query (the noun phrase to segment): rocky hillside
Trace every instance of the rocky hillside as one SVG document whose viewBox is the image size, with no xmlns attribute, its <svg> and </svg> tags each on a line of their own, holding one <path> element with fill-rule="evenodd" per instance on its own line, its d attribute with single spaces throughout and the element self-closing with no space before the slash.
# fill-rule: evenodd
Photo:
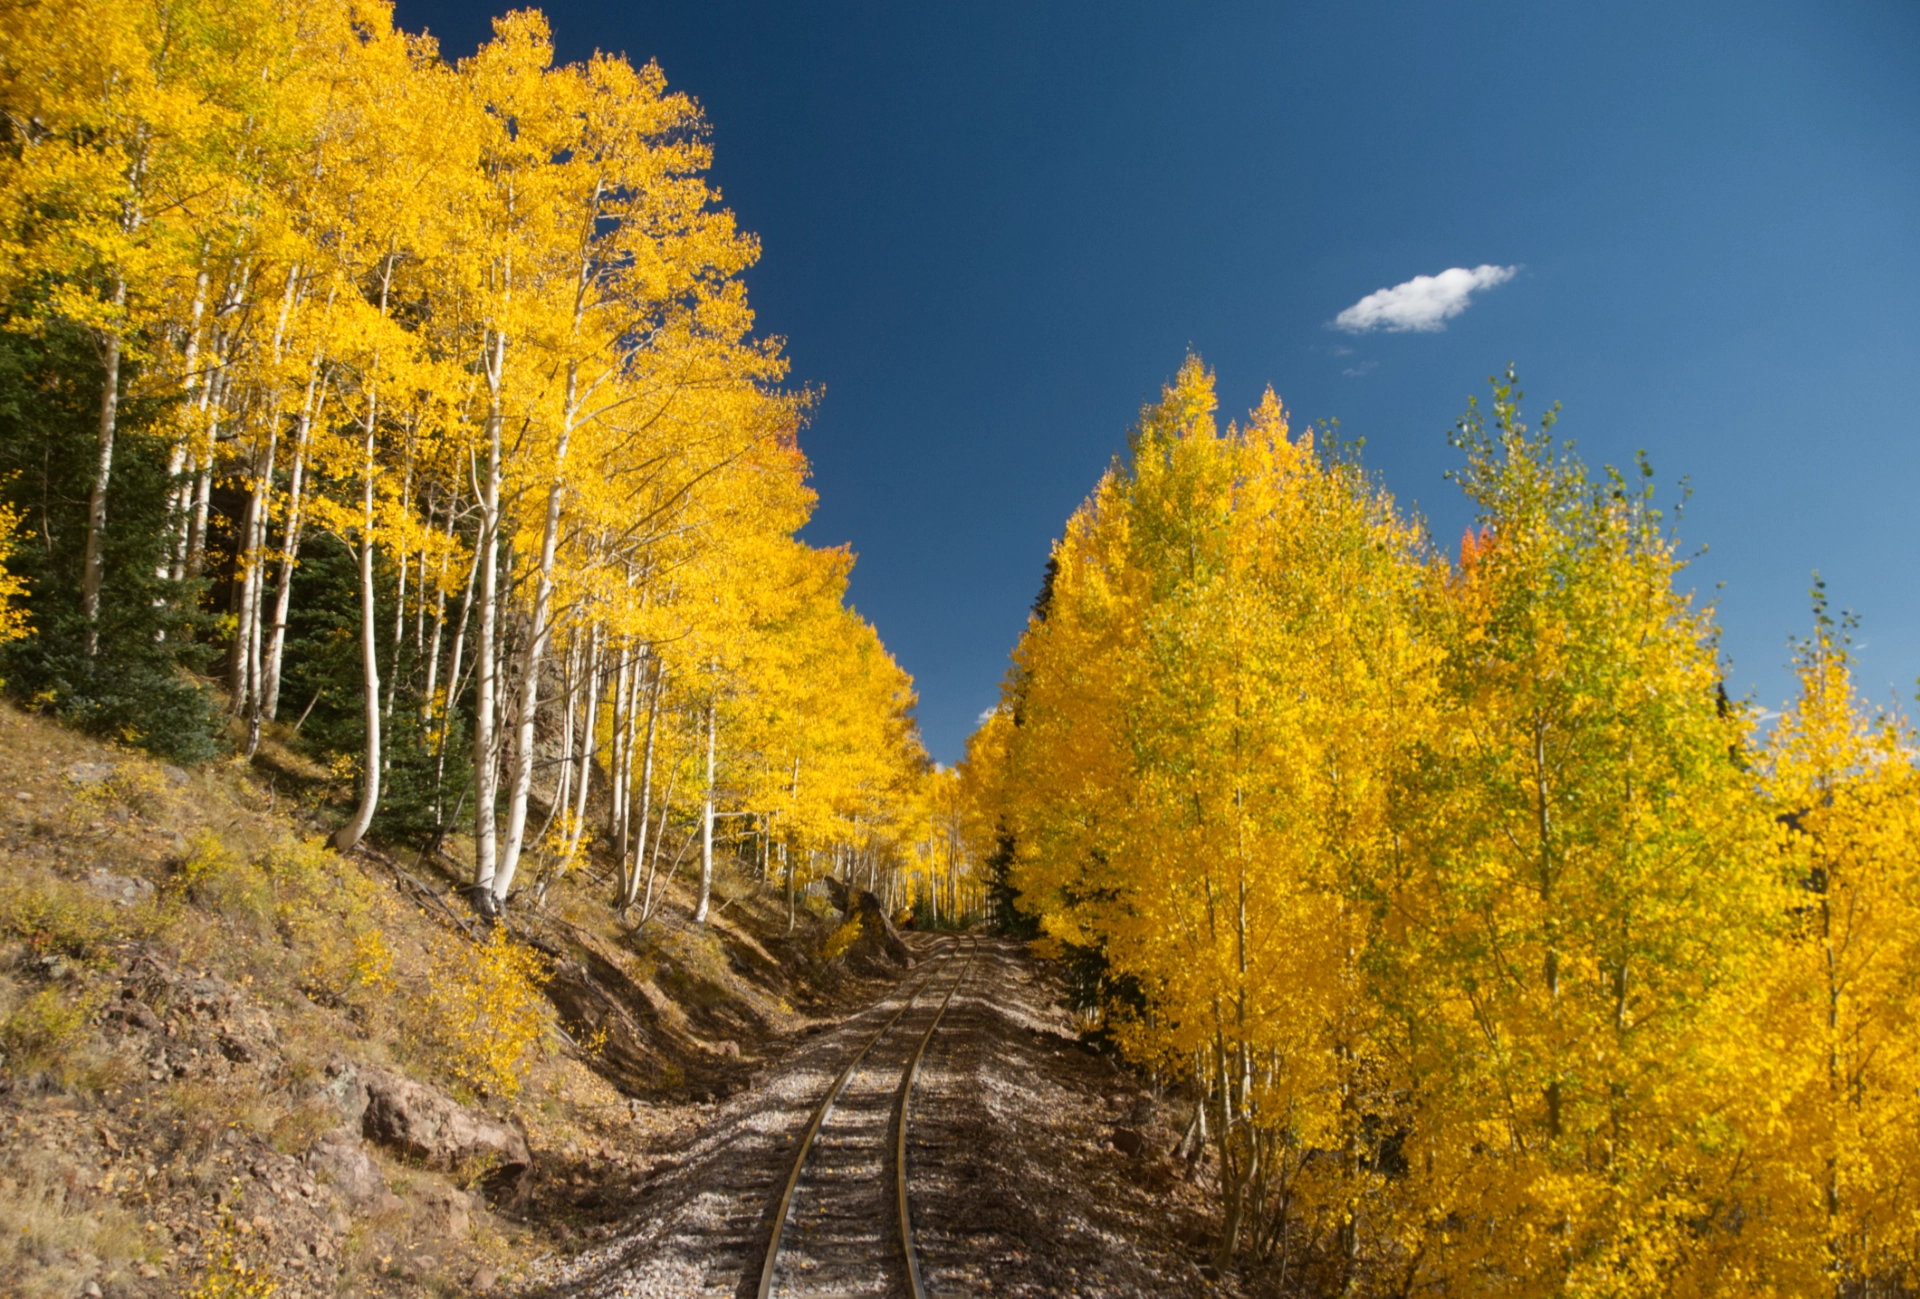
<svg viewBox="0 0 1920 1299">
<path fill-rule="evenodd" d="M 887 970 L 890 942 L 854 929 L 823 900 L 801 907 L 790 932 L 785 901 L 736 862 L 720 870 L 715 916 L 697 929 L 678 881 L 646 922 L 612 920 L 592 859 L 489 930 L 460 901 L 455 861 L 366 850 L 345 859 L 320 846 L 326 777 L 273 743 L 253 766 L 235 761 L 189 771 L 82 738 L 42 718 L 0 705 L 0 1123 L 0 1291 L 28 1296 L 468 1294 L 508 1287 L 533 1259 L 595 1239 L 653 1170 L 652 1152 L 718 1100 L 741 1089 L 761 1058 L 834 1018 Z"/>
</svg>

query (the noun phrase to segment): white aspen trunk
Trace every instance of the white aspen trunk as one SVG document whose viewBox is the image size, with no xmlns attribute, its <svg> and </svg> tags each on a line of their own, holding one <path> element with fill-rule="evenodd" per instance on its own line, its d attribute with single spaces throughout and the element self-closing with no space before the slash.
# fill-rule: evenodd
<svg viewBox="0 0 1920 1299">
<path fill-rule="evenodd" d="M 262 614 L 264 602 L 265 554 L 273 470 L 277 455 L 278 413 L 273 415 L 264 457 L 249 506 L 249 521 L 243 579 L 241 621 L 236 644 L 237 657 L 234 702 L 237 709 L 243 709 L 248 726 L 247 756 L 251 757 L 258 749 L 262 712 Z"/>
<path fill-rule="evenodd" d="M 644 924 L 651 915 L 657 900 L 654 893 L 654 888 L 660 854 L 678 772 L 677 764 L 669 769 L 669 779 L 660 807 L 660 815 L 653 832 L 648 858 L 648 869 L 645 895 L 639 923 Z M 664 884 L 659 898 L 665 898 Z M 673 868 L 677 871 L 678 857 Z"/>
<path fill-rule="evenodd" d="M 624 871 L 629 843 L 628 822 L 630 795 L 623 773 L 628 769 L 625 749 L 634 697 L 632 690 L 633 664 L 630 647 L 623 647 L 615 676 L 612 702 L 613 716 L 610 732 L 609 772 L 611 782 L 607 820 L 607 836 Z"/>
<path fill-rule="evenodd" d="M 357 845 L 371 824 L 378 802 L 381 778 L 381 723 L 374 572 L 375 441 L 376 401 L 370 392 L 364 449 L 362 516 L 359 562 L 364 713 L 366 733 L 362 797 L 354 818 L 334 834 L 334 848 L 344 853 Z"/>
<path fill-rule="evenodd" d="M 630 909 L 633 904 L 640 862 L 647 855 L 658 716 L 664 685 L 664 666 L 655 660 L 653 682 L 648 691 L 648 718 L 644 749 L 639 804 L 640 811 L 638 840 L 632 859 L 633 864 L 622 905 L 623 910 Z M 657 835 L 655 839 L 657 854 Z"/>
<path fill-rule="evenodd" d="M 715 757 L 717 718 L 716 699 L 709 698 L 706 711 L 707 731 L 706 776 L 703 795 L 702 836 L 700 876 L 696 904 L 692 918 L 695 923 L 704 925 L 708 917 L 711 894 L 713 858 L 714 795 Z"/>
<path fill-rule="evenodd" d="M 459 502 L 457 497 L 448 503 L 444 547 L 440 559 L 435 582 L 436 594 L 431 639 L 419 650 L 426 664 L 427 674 L 422 699 L 423 719 L 430 721 L 438 704 L 439 669 L 446 624 L 447 589 L 445 580 L 448 557 L 451 551 Z M 422 582 L 425 573 L 423 557 Z"/>
<path fill-rule="evenodd" d="M 112 467 L 117 423 L 122 346 L 118 321 L 108 335 L 104 360 L 95 474 L 89 493 L 88 518 L 82 586 L 82 613 L 87 623 L 85 642 L 88 658 L 98 653 L 98 624 L 101 592 L 104 580 L 104 547 L 107 518 L 107 492 Z M 125 307 L 126 293 L 124 276 L 116 276 L 112 302 L 116 311 Z"/>
<path fill-rule="evenodd" d="M 441 722 L 437 746 L 443 770 L 445 750 L 449 735 L 451 718 L 464 688 L 462 676 L 466 636 L 473 609 L 476 585 L 483 554 L 481 538 L 477 533 L 467 576 L 464 581 L 460 612 L 447 660 L 448 666 L 445 681 L 445 700 L 439 705 Z"/>
<path fill-rule="evenodd" d="M 795 928 L 797 908 L 796 873 L 798 864 L 798 853 L 790 851 L 789 845 L 782 843 L 781 848 L 781 857 L 786 869 L 787 932 L 790 936 Z"/>
<path fill-rule="evenodd" d="M 182 376 L 183 408 L 193 408 L 195 388 L 199 386 L 198 361 L 206 294 L 209 281 L 208 272 L 204 268 L 198 274 L 191 308 Z M 183 435 L 174 441 L 169 457 L 168 488 L 169 509 L 167 525 L 174 535 L 167 549 L 177 555 L 184 553 L 185 498 L 178 484 L 185 466 L 189 439 Z M 156 568 L 156 577 L 164 581 L 179 577 L 173 565 L 164 558 Z"/>
<path fill-rule="evenodd" d="M 406 556 L 401 556 L 397 569 L 396 601 L 390 653 L 390 670 L 382 712 L 383 724 L 390 722 L 399 677 L 400 653 L 404 639 L 408 564 Z M 403 517 L 410 511 L 413 464 L 412 449 L 410 445 L 403 483 L 401 510 Z"/>
<path fill-rule="evenodd" d="M 577 645 L 570 645 L 561 657 L 562 671 L 562 694 L 559 701 L 562 731 L 560 748 L 561 756 L 548 818 L 549 827 L 571 801 L 573 777 L 572 773 L 576 724 L 573 702 L 579 687 L 579 666 L 581 651 Z"/>
<path fill-rule="evenodd" d="M 415 607 L 414 634 L 415 659 L 417 663 L 424 658 L 426 650 L 426 637 L 425 630 L 427 618 L 428 559 L 427 548 L 423 546 L 420 551 L 417 584 L 419 592 Z M 444 598 L 444 575 L 446 559 L 444 552 L 440 557 L 435 585 L 440 597 L 441 608 L 437 612 L 443 612 Z M 438 512 L 435 502 L 430 498 L 428 508 L 427 529 L 430 533 Z"/>
<path fill-rule="evenodd" d="M 197 454 L 183 572 L 185 579 L 200 577 L 204 563 L 210 497 L 221 419 L 232 381 L 232 359 L 228 350 L 233 338 L 216 330 L 213 369 L 205 394 L 206 446 Z M 227 308 L 237 308 L 242 298 L 242 287 L 237 283 L 226 295 Z"/>
<path fill-rule="evenodd" d="M 377 809 L 383 768 L 381 741 L 382 716 L 377 648 L 377 607 L 374 581 L 375 559 L 375 486 L 380 352 L 376 347 L 368 372 L 367 411 L 364 424 L 362 521 L 359 554 L 365 739 L 362 799 L 353 819 L 333 836 L 336 849 L 343 852 L 353 848 L 365 834 Z M 395 258 L 390 252 L 383 265 L 379 312 L 385 318 Z"/>
<path fill-rule="evenodd" d="M 204 452 L 196 456 L 187 538 L 187 548 L 183 568 L 186 579 L 196 578 L 201 574 L 204 558 L 206 529 L 208 518 L 215 444 L 218 436 L 219 405 L 225 398 L 225 368 L 224 360 L 209 388 L 210 411 L 207 432 L 208 441 Z"/>
<path fill-rule="evenodd" d="M 569 857 L 575 852 L 585 832 L 585 816 L 589 794 L 599 697 L 602 689 L 601 631 L 596 623 L 588 629 L 581 706 L 581 740 L 578 752 L 578 773 L 574 807 L 567 833 L 565 847 Z"/>
<path fill-rule="evenodd" d="M 234 715 L 247 718 L 248 736 L 245 752 L 250 757 L 257 753 L 262 715 L 262 621 L 266 573 L 266 545 L 270 522 L 272 485 L 277 463 L 281 392 L 277 378 L 266 400 L 267 439 L 263 457 L 256 437 L 252 481 L 241 560 L 240 620 L 235 635 L 231 706 Z M 287 323 L 294 306 L 299 282 L 299 265 L 290 265 L 271 344 L 271 356 L 277 377 L 283 356 Z"/>
<path fill-rule="evenodd" d="M 520 694 L 514 751 L 515 763 L 509 794 L 506 831 L 494 886 L 496 898 L 503 901 L 512 884 L 522 849 L 535 754 L 534 749 L 541 669 L 551 637 L 551 604 L 561 509 L 565 493 L 564 467 L 570 444 L 572 412 L 576 369 L 570 364 L 568 378 L 568 411 L 556 449 L 553 476 L 548 492 L 530 626 L 521 669 Z"/>
<path fill-rule="evenodd" d="M 462 667 L 465 636 L 474 601 L 475 585 L 483 552 L 477 536 L 474 552 L 464 586 L 460 614 L 449 655 L 444 700 L 437 700 L 440 724 L 436 738 L 435 811 L 436 836 L 444 832 L 445 821 L 442 814 L 446 756 L 451 730 L 451 722 L 463 690 Z"/>
<path fill-rule="evenodd" d="M 630 854 L 629 843 L 644 842 L 646 809 L 643 803 L 638 836 L 634 834 L 633 781 L 637 731 L 637 713 L 642 685 L 644 657 L 631 655 L 632 659 L 625 689 L 625 709 L 616 725 L 619 755 L 612 777 L 619 803 L 619 841 L 616 847 L 616 856 L 623 874 L 623 888 L 628 886 L 629 877 L 638 873 L 638 853 Z"/>
<path fill-rule="evenodd" d="M 321 352 L 316 349 L 310 362 L 307 384 L 293 449 L 288 492 L 288 514 L 283 529 L 282 558 L 275 599 L 275 611 L 265 658 L 262 692 L 264 717 L 275 720 L 281 685 L 286 626 L 290 608 L 291 588 L 302 538 L 306 459 L 313 424 L 323 415 L 327 384 Z"/>
<path fill-rule="evenodd" d="M 476 640 L 476 698 L 473 743 L 474 764 L 475 846 L 474 903 L 487 915 L 493 914 L 497 850 L 495 804 L 497 797 L 497 774 L 494 767 L 494 733 L 497 703 L 496 652 L 499 595 L 498 586 L 502 426 L 504 418 L 502 383 L 506 343 L 504 335 L 496 332 L 488 369 L 491 398 L 487 424 L 487 474 L 482 486 L 479 558 L 480 594 Z"/>
<path fill-rule="evenodd" d="M 631 647 L 623 645 L 618 652 L 617 664 L 612 674 L 610 707 L 611 711 L 608 764 L 609 786 L 606 834 L 616 861 L 617 883 L 615 897 L 616 907 L 622 907 L 631 895 L 639 859 L 630 853 L 631 779 L 632 712 L 638 697 L 633 685 L 636 675 Z"/>
<path fill-rule="evenodd" d="M 197 473 L 189 474 L 190 469 L 197 469 L 199 461 L 190 436 L 176 443 L 170 465 L 170 477 L 175 483 L 170 511 L 175 531 L 170 577 L 176 581 L 184 581 L 189 575 L 188 564 L 194 545 L 192 522 Z M 209 347 L 213 354 L 205 381 L 200 384 L 195 427 L 205 430 L 210 445 L 213 435 L 213 404 L 221 371 L 219 355 L 219 330 L 215 328 Z"/>
</svg>

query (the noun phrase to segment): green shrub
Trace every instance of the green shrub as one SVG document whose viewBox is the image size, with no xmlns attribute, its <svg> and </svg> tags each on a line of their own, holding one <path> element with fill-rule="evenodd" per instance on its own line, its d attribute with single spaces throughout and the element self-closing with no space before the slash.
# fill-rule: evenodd
<svg viewBox="0 0 1920 1299">
<path fill-rule="evenodd" d="M 79 991 L 55 983 L 31 995 L 11 1012 L 0 1026 L 0 1051 L 4 1051 L 8 1068 L 17 1076 L 44 1069 L 60 1073 L 75 1059 L 90 1022 L 105 998 L 96 991 Z"/>
<path fill-rule="evenodd" d="M 150 908 L 118 908 L 74 885 L 42 878 L 0 884 L 0 933 L 19 939 L 38 956 L 59 956 L 95 968 L 110 964 L 112 945 L 124 935 L 139 935 L 153 915 Z"/>
</svg>

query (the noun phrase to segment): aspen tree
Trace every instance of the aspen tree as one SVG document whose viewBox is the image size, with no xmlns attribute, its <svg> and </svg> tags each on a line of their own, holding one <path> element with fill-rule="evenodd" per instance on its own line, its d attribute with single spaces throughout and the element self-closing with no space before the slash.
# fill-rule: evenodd
<svg viewBox="0 0 1920 1299">
<path fill-rule="evenodd" d="M 1820 586 L 1815 587 L 1815 631 L 1795 647 L 1799 697 L 1782 714 L 1761 757 L 1791 885 L 1790 927 L 1766 978 L 1745 1001 L 1737 1086 L 1726 1089 L 1727 1108 L 1746 1134 L 1749 1175 L 1740 1188 L 1750 1211 L 1747 1229 L 1706 1243 L 1691 1278 L 1703 1293 L 1736 1277 L 1783 1294 L 1893 1292 L 1920 1279 L 1920 1232 L 1911 1213 L 1920 1179 L 1920 1124 L 1911 1102 L 1920 1084 L 1920 789 L 1912 729 L 1901 716 L 1866 709 L 1855 694 L 1848 619 L 1833 619 Z"/>
<path fill-rule="evenodd" d="M 124 366 L 131 358 L 158 358 L 172 307 L 205 301 L 187 288 L 195 249 L 224 239 L 219 228 L 262 165 L 262 141 L 278 143 L 269 127 L 285 68 L 271 31 L 279 19 L 246 0 L 163 6 L 132 0 L 75 0 L 61 4 L 9 8 L 0 75 L 14 147 L 0 156 L 0 192 L 7 204 L 0 227 L 0 257 L 8 284 L 44 295 L 39 313 L 23 322 L 35 328 L 57 319 L 82 328 L 97 342 L 101 364 L 96 460 L 90 488 L 80 595 L 89 656 L 97 652 L 108 506 Z M 178 388 L 182 377 L 163 364 L 151 367 L 160 386 Z M 58 29 L 61 40 L 44 40 L 44 32 Z"/>
</svg>

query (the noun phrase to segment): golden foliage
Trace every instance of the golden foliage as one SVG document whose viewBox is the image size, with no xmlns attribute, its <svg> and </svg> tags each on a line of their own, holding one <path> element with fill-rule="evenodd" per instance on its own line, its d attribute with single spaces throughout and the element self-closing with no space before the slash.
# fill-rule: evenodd
<svg viewBox="0 0 1920 1299">
<path fill-rule="evenodd" d="M 474 882 L 504 904 L 527 851 L 548 864 L 534 895 L 587 852 L 584 786 L 612 778 L 621 907 L 650 908 L 662 831 L 723 820 L 780 857 L 795 885 L 855 856 L 906 889 L 957 907 L 967 869 L 944 830 L 912 718 L 912 682 L 845 600 L 851 555 L 798 540 L 814 503 L 798 435 L 815 395 L 788 389 L 780 342 L 756 336 L 742 277 L 761 252 L 709 185 L 711 134 L 695 100 L 669 87 L 662 69 L 607 54 L 565 64 L 539 11 L 507 13 L 475 55 L 451 64 L 431 38 L 397 29 L 390 7 L 253 0 L 52 0 L 0 12 L 0 114 L 19 127 L 0 160 L 0 286 L 33 303 L 9 327 L 80 329 L 110 358 L 91 520 L 109 518 L 110 413 L 121 396 L 163 406 L 176 491 L 171 577 L 200 570 L 190 485 L 221 480 L 245 500 L 232 522 L 235 600 L 221 615 L 233 709 L 254 752 L 279 705 L 286 612 L 303 537 L 330 532 L 357 560 L 363 730 L 352 751 L 320 755 L 334 780 L 361 793 L 341 844 L 357 842 L 383 808 L 396 739 L 449 744 L 453 718 L 469 719 L 475 784 L 466 800 L 434 788 L 434 816 L 463 803 L 473 814 Z M 531 822 L 536 744 L 558 710 L 567 740 L 548 838 Z M 204 863 L 208 904 L 261 917 L 246 874 Z M 397 681 L 380 679 L 377 625 L 404 626 L 412 614 L 415 665 L 387 650 Z M 417 693 L 406 730 L 390 718 L 397 684 Z M 82 606 L 113 591 L 90 558 Z M 519 627 L 508 655 L 492 638 Z M 714 871 L 702 850 L 703 898 Z"/>
<path fill-rule="evenodd" d="M 546 958 L 498 925 L 478 947 L 444 934 L 432 949 L 426 1003 L 416 1025 L 442 1059 L 449 1074 L 479 1094 L 508 1099 L 518 1096 L 547 1028 L 548 1018 L 541 990 L 553 973 Z"/>
<path fill-rule="evenodd" d="M 18 532 L 23 517 L 18 509 L 0 502 L 0 643 L 22 638 L 29 634 L 27 613 L 21 603 L 28 591 L 25 579 L 6 570 L 6 561 L 19 546 Z"/>
<path fill-rule="evenodd" d="M 151 919 L 146 909 L 116 908 L 112 903 L 73 887 L 37 879 L 0 882 L 0 933 L 23 941 L 37 957 L 62 957 L 96 968 L 112 963 L 112 945 L 123 936 L 140 934 Z"/>
<path fill-rule="evenodd" d="M 16 1006 L 0 1025 L 0 1048 L 9 1071 L 19 1078 L 41 1069 L 60 1070 L 86 1036 L 88 1025 L 106 999 L 99 990 L 77 993 L 57 985 L 38 990 Z"/>
<path fill-rule="evenodd" d="M 224 1215 L 218 1230 L 207 1237 L 201 1251 L 205 1259 L 205 1270 L 200 1280 L 188 1294 L 188 1299 L 267 1299 L 281 1288 L 268 1267 L 249 1260 L 243 1241 L 250 1228 L 237 1227 L 231 1215 Z"/>
<path fill-rule="evenodd" d="M 859 939 L 863 932 L 863 922 L 861 916 L 855 915 L 836 928 L 834 932 L 822 943 L 821 956 L 822 961 L 834 961 L 846 953 Z"/>
<path fill-rule="evenodd" d="M 1860 715 L 1829 623 L 1801 653 L 1802 701 L 1758 748 L 1749 711 L 1725 700 L 1710 618 L 1675 588 L 1682 561 L 1646 486 L 1610 472 L 1597 481 L 1561 446 L 1523 424 L 1511 375 L 1496 384 L 1491 422 L 1472 408 L 1454 438 L 1480 520 L 1450 564 L 1349 460 L 1292 435 L 1271 393 L 1244 426 L 1216 429 L 1211 375 L 1191 357 L 1066 531 L 998 709 L 975 737 L 962 778 L 976 851 L 1010 847 L 1009 881 L 1060 957 L 1097 972 L 1102 1005 L 1088 1015 L 1139 1063 L 1189 1077 L 1207 1112 L 1224 1223 L 1219 1255 L 1265 1257 L 1348 1293 L 1550 1295 L 1781 1295 L 1910 1284 L 1920 1276 L 1920 1122 L 1910 1102 L 1920 1084 L 1920 783 L 1905 722 Z"/>
</svg>

